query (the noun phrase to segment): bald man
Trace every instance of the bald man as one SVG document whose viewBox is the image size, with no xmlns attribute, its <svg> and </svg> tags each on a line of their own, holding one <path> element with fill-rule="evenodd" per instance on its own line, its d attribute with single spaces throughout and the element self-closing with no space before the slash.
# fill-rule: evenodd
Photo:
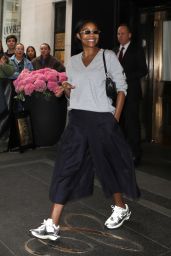
<svg viewBox="0 0 171 256">
<path fill-rule="evenodd" d="M 131 41 L 132 34 L 129 28 L 126 24 L 121 24 L 118 28 L 117 35 L 118 41 L 120 45 L 116 53 L 121 64 L 124 70 L 127 80 L 128 87 L 126 100 L 121 119 L 121 126 L 123 130 L 125 136 L 132 151 L 132 154 L 135 166 L 139 165 L 141 158 L 141 135 L 139 115 L 139 110 L 140 100 L 142 96 L 141 85 L 141 79 L 148 73 L 146 62 L 144 51 L 142 47 L 133 44 Z"/>
</svg>

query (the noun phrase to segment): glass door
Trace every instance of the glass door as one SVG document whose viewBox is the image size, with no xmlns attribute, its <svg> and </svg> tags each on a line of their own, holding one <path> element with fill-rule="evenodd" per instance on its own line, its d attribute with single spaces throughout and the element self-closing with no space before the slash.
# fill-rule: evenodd
<svg viewBox="0 0 171 256">
<path fill-rule="evenodd" d="M 147 10 L 142 10 L 140 14 L 140 24 L 139 29 L 140 37 L 146 53 L 146 57 L 149 71 L 146 83 L 143 86 L 142 116 L 143 124 L 144 137 L 153 142 L 171 145 L 171 67 L 171 47 L 170 49 L 171 41 L 171 9 L 165 7 L 162 11 L 153 9 Z"/>
<path fill-rule="evenodd" d="M 169 10 L 165 11 L 155 13 L 154 28 L 154 73 L 153 82 L 154 86 L 153 93 L 153 139 L 157 142 L 165 144 L 171 144 L 171 47 L 170 49 L 171 41 L 171 20 L 169 20 Z"/>
</svg>

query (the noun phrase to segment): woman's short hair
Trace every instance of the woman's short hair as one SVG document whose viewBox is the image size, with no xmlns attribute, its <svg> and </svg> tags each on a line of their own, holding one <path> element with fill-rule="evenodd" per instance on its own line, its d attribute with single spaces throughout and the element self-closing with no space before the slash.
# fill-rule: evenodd
<svg viewBox="0 0 171 256">
<path fill-rule="evenodd" d="M 78 21 L 75 27 L 75 28 L 74 32 L 77 33 L 78 33 L 82 30 L 81 29 L 86 25 L 84 24 L 91 23 L 95 24 L 98 29 L 100 30 L 99 27 L 98 23 L 94 20 L 92 19 L 82 19 Z"/>
<path fill-rule="evenodd" d="M 88 23 L 92 23 L 96 26 L 99 31 L 100 29 L 98 23 L 93 19 L 82 19 L 78 21 L 75 27 L 74 33 L 75 31 L 75 38 L 74 36 L 75 41 L 77 44 L 78 49 L 82 50 L 82 46 L 81 41 L 77 38 L 76 34 L 80 32 L 83 27 Z"/>
</svg>

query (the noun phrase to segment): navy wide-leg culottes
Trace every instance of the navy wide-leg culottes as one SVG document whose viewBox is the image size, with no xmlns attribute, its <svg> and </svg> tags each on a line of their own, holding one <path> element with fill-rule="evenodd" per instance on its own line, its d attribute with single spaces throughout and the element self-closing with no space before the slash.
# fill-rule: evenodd
<svg viewBox="0 0 171 256">
<path fill-rule="evenodd" d="M 112 113 L 105 113 L 80 110 L 70 110 L 69 115 L 69 121 L 60 141 L 56 163 L 52 177 L 49 195 L 50 199 L 53 203 L 65 204 L 68 200 L 79 199 L 92 194 L 94 185 L 94 173 L 97 176 L 102 186 L 105 196 L 109 197 L 118 192 L 122 193 L 131 198 L 138 198 L 140 193 L 136 181 L 135 172 L 130 149 L 125 140 L 118 123 Z"/>
</svg>

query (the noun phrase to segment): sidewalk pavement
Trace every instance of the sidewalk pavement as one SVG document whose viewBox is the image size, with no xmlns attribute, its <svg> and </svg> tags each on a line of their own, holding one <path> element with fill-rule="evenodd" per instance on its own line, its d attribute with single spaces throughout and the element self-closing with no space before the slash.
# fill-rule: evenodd
<svg viewBox="0 0 171 256">
<path fill-rule="evenodd" d="M 1 153 L 0 158 L 0 256 L 22 256 L 37 255 L 52 256 L 56 255 L 65 256 L 73 255 L 92 256 L 164 256 L 171 256 L 171 205 L 170 201 L 171 197 L 171 148 L 148 143 L 143 145 L 143 156 L 142 163 L 136 170 L 137 180 L 142 192 L 142 196 L 140 200 L 136 201 L 128 201 L 132 214 L 130 221 L 125 222 L 121 228 L 116 230 L 107 230 L 104 226 L 104 222 L 111 213 L 111 200 L 105 199 L 98 180 L 95 180 L 94 192 L 94 196 L 85 199 L 67 204 L 62 217 L 61 228 L 61 239 L 56 242 L 47 242 L 30 237 L 28 233 L 29 229 L 39 226 L 43 219 L 49 216 L 50 203 L 48 197 L 48 192 L 51 176 L 56 155 L 56 147 L 31 149 L 26 151 L 22 154 L 18 152 Z"/>
</svg>

